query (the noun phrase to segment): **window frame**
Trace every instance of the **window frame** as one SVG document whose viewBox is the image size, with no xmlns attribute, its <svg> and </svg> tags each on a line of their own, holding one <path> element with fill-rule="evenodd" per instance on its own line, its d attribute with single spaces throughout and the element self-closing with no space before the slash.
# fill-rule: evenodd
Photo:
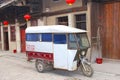
<svg viewBox="0 0 120 80">
<path fill-rule="evenodd" d="M 16 41 L 16 31 L 15 26 L 10 26 L 10 40 L 12 41 Z"/>
<path fill-rule="evenodd" d="M 64 25 L 68 26 L 69 25 L 69 21 L 68 18 L 69 20 L 68 16 L 61 16 L 56 18 L 57 20 L 57 24 L 60 25 Z M 65 20 L 65 18 L 66 18 L 66 19 Z M 61 20 L 60 21 L 60 19 L 61 19 Z"/>
<path fill-rule="evenodd" d="M 36 19 L 32 19 L 30 22 L 32 23 L 29 25 L 34 26 L 38 26 L 38 20 Z"/>
<path fill-rule="evenodd" d="M 75 24 L 76 28 L 83 29 L 83 30 L 87 30 L 87 14 L 86 13 L 82 13 L 80 14 L 75 14 L 74 16 L 75 20 Z M 84 19 L 82 20 L 78 20 L 77 22 L 78 17 L 76 16 L 82 17 L 82 15 L 85 15 L 85 21 Z M 80 26 L 79 28 L 77 24 L 82 24 L 80 23 L 85 23 L 85 27 L 83 28 Z"/>
<path fill-rule="evenodd" d="M 88 0 L 82 0 L 82 6 L 87 7 Z"/>
<path fill-rule="evenodd" d="M 52 42 L 53 40 L 53 38 L 52 33 L 31 33 L 26 33 L 26 41 L 33 42 L 39 41 L 42 42 Z M 43 34 L 51 34 L 51 40 L 49 41 L 50 40 L 46 41 L 48 40 L 43 40 Z M 35 34 L 36 34 L 36 40 L 33 40 L 33 35 L 35 39 Z M 30 38 L 27 37 L 31 36 L 30 37 Z"/>
</svg>

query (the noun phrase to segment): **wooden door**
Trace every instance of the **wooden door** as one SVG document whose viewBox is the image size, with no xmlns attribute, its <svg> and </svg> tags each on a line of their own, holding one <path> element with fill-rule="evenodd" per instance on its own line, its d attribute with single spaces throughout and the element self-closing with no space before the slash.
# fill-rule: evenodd
<svg viewBox="0 0 120 80">
<path fill-rule="evenodd" d="M 103 57 L 105 58 L 116 59 L 120 59 L 120 2 L 110 2 L 108 3 L 104 3 L 101 7 L 100 11 L 103 18 L 102 19 L 102 25 L 103 23 L 102 30 L 102 49 Z"/>
<path fill-rule="evenodd" d="M 26 51 L 26 47 L 25 40 L 26 39 L 25 34 L 25 29 L 21 29 L 20 31 L 21 35 L 21 52 L 25 52 Z"/>
</svg>

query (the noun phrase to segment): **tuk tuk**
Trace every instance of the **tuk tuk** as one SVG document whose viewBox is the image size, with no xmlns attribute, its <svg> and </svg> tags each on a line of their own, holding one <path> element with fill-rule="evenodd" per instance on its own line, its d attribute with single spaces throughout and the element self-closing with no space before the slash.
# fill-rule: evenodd
<svg viewBox="0 0 120 80">
<path fill-rule="evenodd" d="M 81 70 L 85 76 L 91 77 L 93 74 L 93 70 L 90 64 L 86 58 L 87 51 L 90 46 L 87 35 L 87 31 L 71 27 L 62 25 L 50 25 L 48 26 L 38 26 L 28 27 L 26 30 L 26 54 L 28 58 L 28 60 L 35 59 L 35 65 L 38 72 L 44 72 L 50 65 L 53 68 L 66 70 L 71 71 L 78 70 L 76 69 L 81 68 Z"/>
</svg>

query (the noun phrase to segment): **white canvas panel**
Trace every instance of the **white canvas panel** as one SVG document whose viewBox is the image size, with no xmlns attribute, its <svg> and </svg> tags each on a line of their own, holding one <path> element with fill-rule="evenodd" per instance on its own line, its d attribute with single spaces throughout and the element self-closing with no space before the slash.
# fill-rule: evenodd
<svg viewBox="0 0 120 80">
<path fill-rule="evenodd" d="M 53 44 L 52 42 L 43 42 L 37 41 L 35 42 L 26 42 L 26 51 L 30 51 L 41 52 L 53 53 L 53 46 L 52 48 Z M 29 46 L 30 46 L 30 47 L 29 48 Z"/>
<path fill-rule="evenodd" d="M 75 55 L 76 57 L 77 50 L 68 50 L 68 70 L 71 71 L 78 69 L 77 68 L 77 61 L 74 61 Z"/>
<path fill-rule="evenodd" d="M 68 69 L 68 62 L 67 64 L 68 60 L 67 62 L 68 58 L 68 55 L 67 44 L 54 44 L 54 68 L 64 69 Z"/>
</svg>

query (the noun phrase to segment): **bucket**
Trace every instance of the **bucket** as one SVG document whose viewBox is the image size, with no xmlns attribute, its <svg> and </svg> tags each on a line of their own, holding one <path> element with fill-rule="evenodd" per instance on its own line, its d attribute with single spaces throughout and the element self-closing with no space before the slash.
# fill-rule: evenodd
<svg viewBox="0 0 120 80">
<path fill-rule="evenodd" d="M 96 63 L 98 64 L 102 64 L 103 60 L 102 58 L 96 58 Z"/>
</svg>

